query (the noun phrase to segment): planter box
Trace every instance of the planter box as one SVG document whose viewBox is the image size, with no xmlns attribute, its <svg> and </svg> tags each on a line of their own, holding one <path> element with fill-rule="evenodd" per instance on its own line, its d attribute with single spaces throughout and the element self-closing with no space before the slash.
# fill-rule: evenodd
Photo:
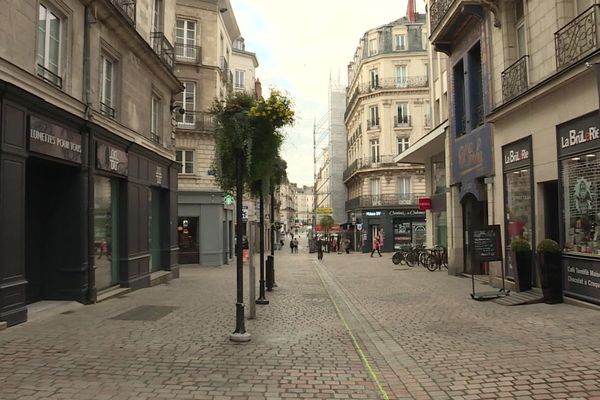
<svg viewBox="0 0 600 400">
<path fill-rule="evenodd" d="M 532 279 L 532 261 L 531 250 L 526 252 L 512 252 L 512 258 L 514 262 L 515 273 L 514 275 L 516 287 L 519 292 L 530 290 L 532 287 L 531 283 Z"/>
<path fill-rule="evenodd" d="M 540 252 L 538 255 L 538 264 L 541 276 L 541 281 L 545 302 L 549 304 L 563 303 L 562 270 L 561 253 L 550 253 Z"/>
</svg>

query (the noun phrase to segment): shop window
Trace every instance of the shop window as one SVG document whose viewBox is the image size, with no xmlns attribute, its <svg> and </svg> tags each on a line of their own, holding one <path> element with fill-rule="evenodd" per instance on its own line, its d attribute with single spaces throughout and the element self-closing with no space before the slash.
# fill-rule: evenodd
<svg viewBox="0 0 600 400">
<path fill-rule="evenodd" d="M 505 173 L 505 180 L 506 206 L 505 208 L 508 227 L 508 239 L 507 243 L 509 244 L 515 239 L 519 238 L 532 241 L 532 219 L 531 196 L 531 174 L 529 168 Z"/>
<path fill-rule="evenodd" d="M 563 193 L 563 209 L 565 221 L 565 235 L 564 251 L 582 253 L 590 255 L 600 255 L 600 229 L 597 225 L 600 221 L 600 203 L 598 198 L 600 186 L 600 152 L 592 152 L 567 159 L 561 162 Z"/>
<path fill-rule="evenodd" d="M 94 243 L 95 255 L 94 260 L 96 285 L 98 289 L 105 289 L 118 281 L 118 188 L 118 181 L 105 177 L 96 176 L 94 180 Z"/>
</svg>

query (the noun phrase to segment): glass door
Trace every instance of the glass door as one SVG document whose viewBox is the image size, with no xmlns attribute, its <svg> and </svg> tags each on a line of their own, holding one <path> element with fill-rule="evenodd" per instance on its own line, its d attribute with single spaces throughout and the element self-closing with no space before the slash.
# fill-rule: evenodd
<svg viewBox="0 0 600 400">
<path fill-rule="evenodd" d="M 118 181 L 110 178 L 96 176 L 94 184 L 94 241 L 95 255 L 94 259 L 96 288 L 100 290 L 110 287 L 118 282 Z"/>
</svg>

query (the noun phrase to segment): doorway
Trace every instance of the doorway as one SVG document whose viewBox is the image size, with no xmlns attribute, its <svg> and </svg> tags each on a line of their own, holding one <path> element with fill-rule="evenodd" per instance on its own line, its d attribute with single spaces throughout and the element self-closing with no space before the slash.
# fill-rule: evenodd
<svg viewBox="0 0 600 400">
<path fill-rule="evenodd" d="M 469 244 L 469 231 L 474 228 L 487 225 L 487 202 L 478 201 L 474 195 L 469 193 L 462 199 L 463 223 L 463 227 L 464 231 L 463 242 L 465 266 L 465 271 L 463 272 L 478 274 L 488 274 L 487 267 L 487 263 L 473 263 L 471 256 L 471 250 Z"/>
<path fill-rule="evenodd" d="M 25 218 L 26 228 L 26 241 L 25 276 L 28 283 L 26 289 L 26 300 L 28 304 L 42 300 L 63 300 L 76 299 L 76 292 L 81 293 L 83 287 L 74 274 L 82 268 L 83 259 L 81 233 L 82 226 L 81 183 L 79 168 L 65 165 L 31 156 L 27 161 Z"/>
<path fill-rule="evenodd" d="M 544 210 L 544 214 L 545 238 L 551 239 L 560 244 L 559 223 L 560 219 L 559 202 L 559 196 L 558 181 L 543 182 Z"/>
<path fill-rule="evenodd" d="M 161 190 L 157 188 L 150 188 L 149 193 L 149 221 L 148 225 L 149 229 L 149 244 L 150 256 L 149 269 L 151 273 L 161 270 L 161 242 L 162 234 L 160 213 L 161 207 Z"/>
<path fill-rule="evenodd" d="M 118 264 L 119 260 L 118 251 L 119 244 L 118 237 L 118 223 L 119 219 L 118 210 L 118 181 L 107 177 L 96 176 L 94 180 L 94 264 L 96 289 L 100 290 L 105 289 L 118 283 Z"/>
</svg>

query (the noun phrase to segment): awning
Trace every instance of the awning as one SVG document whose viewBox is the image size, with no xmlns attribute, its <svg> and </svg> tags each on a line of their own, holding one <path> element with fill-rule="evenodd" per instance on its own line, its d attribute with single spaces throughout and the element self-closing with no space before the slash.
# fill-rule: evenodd
<svg viewBox="0 0 600 400">
<path fill-rule="evenodd" d="M 437 154 L 445 152 L 445 132 L 448 126 L 448 120 L 447 120 L 435 128 L 416 142 L 408 147 L 409 148 L 394 158 L 394 161 L 398 163 L 403 163 L 424 164 L 426 160 Z"/>
</svg>

